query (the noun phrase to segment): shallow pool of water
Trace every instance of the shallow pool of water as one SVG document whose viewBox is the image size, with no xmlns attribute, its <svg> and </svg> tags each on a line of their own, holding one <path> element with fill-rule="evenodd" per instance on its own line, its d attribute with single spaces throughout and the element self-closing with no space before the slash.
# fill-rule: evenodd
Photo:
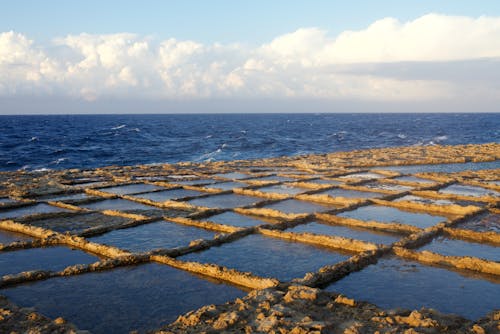
<svg viewBox="0 0 500 334">
<path fill-rule="evenodd" d="M 338 292 L 358 300 L 368 301 L 386 309 L 393 308 L 400 308 L 419 309 L 425 307 L 433 308 L 445 313 L 454 313 L 473 320 L 483 316 L 491 311 L 500 307 L 500 285 L 489 281 L 480 279 L 480 276 L 471 276 L 440 268 L 428 266 L 415 262 L 408 261 L 394 257 L 380 259 L 377 264 L 371 265 L 358 272 L 354 272 L 329 286 L 325 290 Z"/>
<path fill-rule="evenodd" d="M 323 212 L 335 209 L 338 207 L 332 204 L 325 205 L 313 203 L 305 201 L 302 201 L 291 199 L 286 200 L 264 206 L 264 208 L 272 209 L 280 211 L 287 214 L 295 214 L 308 213 Z"/>
<path fill-rule="evenodd" d="M 393 179 L 399 181 L 411 182 L 427 184 L 431 184 L 436 182 L 435 181 L 414 176 L 409 175 L 405 176 L 400 176 Z"/>
<path fill-rule="evenodd" d="M 235 188 L 241 188 L 248 187 L 248 184 L 241 182 L 222 182 L 220 183 L 212 184 L 208 187 L 211 188 L 217 189 L 225 191 L 226 190 L 231 190 Z"/>
<path fill-rule="evenodd" d="M 390 244 L 399 240 L 404 236 L 389 233 L 377 232 L 370 230 L 334 225 L 318 222 L 310 222 L 312 223 L 302 224 L 286 230 L 285 232 L 308 233 L 321 234 L 319 235 L 339 236 L 379 244 Z"/>
<path fill-rule="evenodd" d="M 89 197 L 86 193 L 82 192 L 81 193 L 65 194 L 61 194 L 59 195 L 46 197 L 38 198 L 38 200 L 49 201 L 72 201 L 88 199 Z"/>
<path fill-rule="evenodd" d="M 339 188 L 335 188 L 333 189 L 327 190 L 320 193 L 319 192 L 320 195 L 324 194 L 333 197 L 356 198 L 361 198 L 359 199 L 368 198 L 379 198 L 387 195 L 384 194 L 375 192 L 361 191 L 346 189 Z"/>
<path fill-rule="evenodd" d="M 12 232 L 0 229 L 0 244 L 4 244 L 5 245 L 18 241 L 29 241 L 33 240 L 33 238 L 25 234 Z"/>
<path fill-rule="evenodd" d="M 216 182 L 216 180 L 212 179 L 197 179 L 193 180 L 176 180 L 172 182 L 176 184 L 187 185 L 199 185 L 210 184 Z"/>
<path fill-rule="evenodd" d="M 402 192 L 409 191 L 415 188 L 409 186 L 394 184 L 387 183 L 373 182 L 368 182 L 370 183 L 363 184 L 363 186 L 369 188 L 379 190 L 385 190 L 398 192 Z"/>
<path fill-rule="evenodd" d="M 295 179 L 288 177 L 281 176 L 275 175 L 272 175 L 268 176 L 250 179 L 252 181 L 270 181 L 283 182 L 296 181 Z"/>
<path fill-rule="evenodd" d="M 136 195 L 133 197 L 143 198 L 158 202 L 163 202 L 169 200 L 181 199 L 181 198 L 198 196 L 206 193 L 198 191 L 191 190 L 179 188 L 180 189 L 175 189 L 156 192 L 146 193 Z"/>
<path fill-rule="evenodd" d="M 17 218 L 37 214 L 48 213 L 65 212 L 70 211 L 68 210 L 53 206 L 43 203 L 11 209 L 1 210 L 0 213 L 0 219 Z"/>
<path fill-rule="evenodd" d="M 474 162 L 462 163 L 440 164 L 411 165 L 403 166 L 391 166 L 377 167 L 377 169 L 390 170 L 399 172 L 405 174 L 411 174 L 423 172 L 443 172 L 447 173 L 458 172 L 468 170 L 478 170 L 493 169 L 500 168 L 500 160 L 489 162 Z"/>
<path fill-rule="evenodd" d="M 327 185 L 338 185 L 343 183 L 337 180 L 319 179 L 313 179 L 315 180 L 310 180 L 305 182 L 312 183 Z"/>
<path fill-rule="evenodd" d="M 98 189 L 98 190 L 109 193 L 120 195 L 124 195 L 140 193 L 147 192 L 164 189 L 165 188 L 149 184 L 139 183 L 137 184 L 132 184 L 116 186 Z"/>
<path fill-rule="evenodd" d="M 431 241 L 431 242 L 417 249 L 417 251 L 422 251 L 426 250 L 448 256 L 469 256 L 481 258 L 493 261 L 500 261 L 500 247 L 496 247 L 492 245 L 482 243 L 478 243 L 455 239 L 444 236 L 439 236 Z"/>
<path fill-rule="evenodd" d="M 145 252 L 157 249 L 167 249 L 182 246 L 188 246 L 191 241 L 198 239 L 211 239 L 215 236 L 216 232 L 190 226 L 187 226 L 165 221 L 159 221 L 130 228 L 115 230 L 96 237 L 88 238 L 93 242 L 110 245 L 133 252 Z"/>
<path fill-rule="evenodd" d="M 115 210 L 120 211 L 126 213 L 138 214 L 143 215 L 149 217 L 159 217 L 168 216 L 172 217 L 183 216 L 187 216 L 191 212 L 185 210 L 165 209 L 122 199 L 109 199 L 101 201 L 90 203 L 80 206 L 94 210 Z"/>
<path fill-rule="evenodd" d="M 385 176 L 381 174 L 370 172 L 363 172 L 359 173 L 356 173 L 345 175 L 338 178 L 345 179 L 349 179 L 353 178 L 360 179 L 375 179 L 384 178 Z"/>
<path fill-rule="evenodd" d="M 230 211 L 224 213 L 211 216 L 207 218 L 201 220 L 207 220 L 215 223 L 234 226 L 239 227 L 247 227 L 256 226 L 260 225 L 267 224 L 267 222 L 262 220 L 244 215 L 243 215 Z"/>
<path fill-rule="evenodd" d="M 417 213 L 409 212 L 390 207 L 375 205 L 371 205 L 358 208 L 354 210 L 343 212 L 337 215 L 341 217 L 352 218 L 365 221 L 372 221 L 396 223 L 411 225 L 422 228 L 426 228 L 437 224 L 446 220 L 446 218 L 438 216 L 435 216 L 423 213 Z"/>
<path fill-rule="evenodd" d="M 459 228 L 468 229 L 479 232 L 493 232 L 500 233 L 500 214 L 488 213 L 474 217 L 467 221 L 457 226 Z"/>
<path fill-rule="evenodd" d="M 193 205 L 206 207 L 213 208 L 218 208 L 225 209 L 232 208 L 241 207 L 253 204 L 263 200 L 256 197 L 232 194 L 224 194 L 222 195 L 214 195 L 206 197 L 193 199 L 187 202 Z"/>
<path fill-rule="evenodd" d="M 288 186 L 286 185 L 274 185 L 272 186 L 268 186 L 256 189 L 256 190 L 267 193 L 273 193 L 291 195 L 295 195 L 307 191 L 307 189 L 300 188 Z"/>
<path fill-rule="evenodd" d="M 93 210 L 117 210 L 121 211 L 142 210 L 146 211 L 151 210 L 157 209 L 155 207 L 146 205 L 139 203 L 122 199 L 105 199 L 107 200 L 96 201 L 98 202 L 87 203 L 80 205 L 85 208 Z"/>
<path fill-rule="evenodd" d="M 177 316 L 207 304 L 221 304 L 243 296 L 247 293 L 237 288 L 214 280 L 209 281 L 165 265 L 152 263 L 138 266 L 118 268 L 113 270 L 67 277 L 56 278 L 17 286 L 0 291 L 15 303 L 24 307 L 34 307 L 41 313 L 52 318 L 62 317 L 73 323 L 81 330 L 88 330 L 95 334 L 127 333 L 132 330 L 148 331 L 174 321 Z"/>
<path fill-rule="evenodd" d="M 180 257 L 179 260 L 194 261 L 205 263 L 213 263 L 245 272 L 251 272 L 262 277 L 274 277 L 284 281 L 288 281 L 294 278 L 301 278 L 308 272 L 313 272 L 326 265 L 341 262 L 350 256 L 346 253 L 342 253 L 327 249 L 305 244 L 266 237 L 259 235 L 250 235 L 241 239 L 197 253 L 193 253 Z"/>
<path fill-rule="evenodd" d="M 496 192 L 496 191 L 480 187 L 474 186 L 454 184 L 439 190 L 440 193 L 466 196 L 475 197 L 490 196 L 495 197 L 499 197 L 500 193 Z"/>
<path fill-rule="evenodd" d="M 86 253 L 82 251 L 60 246 L 50 247 L 27 249 L 4 252 L 0 252 L 0 277 L 9 274 L 17 274 L 24 271 L 41 270 L 59 271 L 64 269 L 69 266 L 79 264 L 88 264 L 100 261 L 97 256 Z"/>
<path fill-rule="evenodd" d="M 228 173 L 223 173 L 215 174 L 215 176 L 216 176 L 228 179 L 240 179 L 249 178 L 250 176 L 250 175 L 237 172 L 230 172 Z"/>
<path fill-rule="evenodd" d="M 62 233 L 70 232 L 68 233 L 78 233 L 86 229 L 101 226 L 115 226 L 124 224 L 133 221 L 124 217 L 111 216 L 98 213 L 85 213 L 81 214 L 68 216 L 34 220 L 32 220 L 26 223 L 27 224 L 44 228 Z"/>
</svg>

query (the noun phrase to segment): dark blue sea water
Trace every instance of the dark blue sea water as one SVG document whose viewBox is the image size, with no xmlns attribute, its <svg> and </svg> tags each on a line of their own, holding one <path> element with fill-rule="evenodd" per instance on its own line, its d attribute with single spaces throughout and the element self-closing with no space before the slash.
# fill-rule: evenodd
<svg viewBox="0 0 500 334">
<path fill-rule="evenodd" d="M 500 114 L 492 114 L 240 114 L 178 115 L 67 115 L 35 116 L 0 116 L 0 170 L 38 169 L 87 168 L 116 164 L 120 165 L 188 161 L 204 161 L 242 159 L 339 151 L 365 148 L 410 145 L 454 144 L 500 142 Z"/>
</svg>

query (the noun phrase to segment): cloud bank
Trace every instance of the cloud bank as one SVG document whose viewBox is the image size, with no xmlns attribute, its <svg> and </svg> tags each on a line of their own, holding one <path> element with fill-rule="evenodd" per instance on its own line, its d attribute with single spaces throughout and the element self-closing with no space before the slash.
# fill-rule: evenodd
<svg viewBox="0 0 500 334">
<path fill-rule="evenodd" d="M 500 69 L 500 17 L 484 17 L 474 18 L 429 14 L 408 22 L 401 22 L 393 18 L 381 19 L 360 31 L 345 31 L 336 36 L 330 36 L 327 31 L 316 28 L 302 28 L 276 38 L 268 43 L 253 47 L 242 44 L 205 44 L 194 41 L 171 39 L 163 40 L 127 33 L 99 35 L 81 34 L 55 38 L 48 45 L 41 45 L 22 34 L 11 31 L 0 33 L 0 97 L 33 96 L 61 96 L 91 101 L 104 98 L 179 99 L 208 98 L 308 98 L 402 101 L 464 98 L 500 100 L 500 79 L 496 74 Z"/>
</svg>

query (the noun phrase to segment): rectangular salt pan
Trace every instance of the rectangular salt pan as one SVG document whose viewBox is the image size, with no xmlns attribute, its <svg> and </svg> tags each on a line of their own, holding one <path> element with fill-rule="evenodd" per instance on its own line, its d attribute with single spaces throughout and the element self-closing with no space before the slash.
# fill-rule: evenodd
<svg viewBox="0 0 500 334">
<path fill-rule="evenodd" d="M 384 183 L 376 182 L 372 182 L 364 184 L 362 186 L 373 189 L 384 190 L 398 192 L 402 192 L 409 191 L 415 188 L 413 188 L 413 187 L 395 184 Z"/>
<path fill-rule="evenodd" d="M 27 224 L 44 228 L 62 233 L 70 232 L 68 233 L 78 233 L 86 229 L 95 227 L 106 226 L 106 227 L 113 226 L 118 226 L 132 221 L 133 220 L 121 217 L 105 215 L 98 213 L 89 213 L 87 214 L 81 214 L 62 217 L 58 217 L 43 219 L 33 220 L 25 224 Z"/>
<path fill-rule="evenodd" d="M 387 195 L 384 194 L 375 192 L 360 191 L 347 189 L 337 188 L 335 188 L 319 193 L 319 195 L 327 195 L 331 197 L 358 198 L 379 198 Z"/>
<path fill-rule="evenodd" d="M 270 175 L 272 176 L 268 176 L 250 179 L 250 181 L 268 181 L 285 182 L 294 181 L 296 180 L 292 178 L 275 175 Z"/>
<path fill-rule="evenodd" d="M 235 172 L 231 172 L 229 173 L 225 173 L 215 174 L 215 176 L 216 176 L 228 179 L 243 179 L 251 177 L 249 176 L 251 175 Z"/>
<path fill-rule="evenodd" d="M 223 191 L 235 189 L 233 188 L 243 188 L 248 186 L 248 184 L 240 182 L 220 182 L 222 183 L 217 183 L 208 185 L 207 187 L 210 188 L 218 189 Z"/>
<path fill-rule="evenodd" d="M 16 218 L 26 216 L 37 214 L 63 212 L 67 212 L 68 210 L 42 203 L 33 205 L 20 207 L 18 208 L 3 210 L 0 211 L 0 219 Z"/>
<path fill-rule="evenodd" d="M 430 184 L 435 183 L 435 181 L 418 177 L 414 176 L 402 176 L 394 178 L 394 180 L 409 182 L 422 183 L 426 184 Z"/>
<path fill-rule="evenodd" d="M 81 330 L 88 330 L 95 334 L 127 333 L 133 330 L 145 331 L 154 329 L 174 321 L 179 315 L 208 304 L 221 304 L 244 296 L 245 292 L 235 287 L 213 280 L 209 281 L 165 265 L 152 263 L 138 266 L 117 268 L 113 270 L 59 278 L 25 284 L 2 290 L 2 293 L 15 303 L 23 307 L 35 307 L 37 311 L 51 318 L 62 317 L 73 323 Z"/>
<path fill-rule="evenodd" d="M 0 244 L 6 245 L 14 242 L 21 241 L 29 241 L 33 240 L 32 238 L 26 235 L 19 233 L 12 232 L 3 230 L 0 229 Z"/>
<path fill-rule="evenodd" d="M 201 220 L 207 220 L 215 223 L 234 226 L 239 227 L 245 227 L 243 228 L 267 224 L 265 221 L 255 218 L 250 217 L 232 212 L 233 211 L 229 211 L 224 213 L 211 216 L 207 218 Z"/>
<path fill-rule="evenodd" d="M 85 193 L 83 192 L 81 193 L 65 194 L 61 194 L 56 196 L 52 196 L 40 198 L 37 200 L 50 201 L 65 201 L 72 200 L 70 201 L 87 199 L 90 197 Z"/>
<path fill-rule="evenodd" d="M 87 203 L 80 206 L 93 210 L 117 210 L 121 211 L 142 210 L 146 211 L 147 210 L 153 210 L 157 208 L 139 203 L 122 199 L 106 199 L 108 200 L 96 201 L 98 202 Z"/>
<path fill-rule="evenodd" d="M 146 193 L 141 194 L 134 197 L 149 199 L 156 202 L 163 202 L 168 200 L 172 200 L 179 199 L 187 197 L 193 197 L 205 194 L 205 193 L 197 191 L 185 189 L 175 189 L 156 192 Z"/>
<path fill-rule="evenodd" d="M 483 279 L 479 275 L 474 276 L 445 269 L 423 265 L 417 262 L 412 262 L 394 257 L 380 259 L 377 264 L 370 265 L 362 270 L 352 273 L 327 287 L 326 290 L 345 294 L 347 297 L 370 302 L 387 309 L 396 308 L 419 309 L 423 307 L 433 308 L 444 313 L 454 313 L 470 319 L 476 319 L 485 315 L 498 307 L 498 301 L 500 297 L 499 285 Z"/>
<path fill-rule="evenodd" d="M 308 214 L 318 212 L 323 212 L 335 209 L 337 207 L 331 204 L 327 205 L 323 205 L 304 201 L 301 201 L 290 199 L 264 206 L 264 208 L 272 209 L 280 211 L 287 214 L 297 214 L 306 213 Z"/>
<path fill-rule="evenodd" d="M 489 213 L 474 217 L 467 221 L 457 226 L 457 228 L 467 229 L 479 232 L 493 232 L 500 233 L 500 214 Z"/>
<path fill-rule="evenodd" d="M 267 193 L 273 193 L 289 195 L 295 195 L 304 192 L 308 190 L 302 188 L 292 187 L 284 185 L 276 185 L 272 186 L 269 186 L 256 189 L 258 191 L 264 192 Z"/>
<path fill-rule="evenodd" d="M 500 168 L 500 159 L 495 161 L 487 162 L 475 162 L 461 163 L 439 164 L 410 165 L 404 166 L 391 166 L 377 167 L 380 169 L 395 171 L 406 174 L 411 174 L 423 172 L 443 172 L 447 173 L 458 172 L 468 170 L 476 171 L 475 170 L 495 169 Z"/>
<path fill-rule="evenodd" d="M 317 222 L 310 222 L 312 223 L 302 224 L 286 230 L 284 232 L 305 233 L 312 233 L 320 235 L 336 236 L 353 239 L 374 243 L 379 244 L 391 244 L 401 239 L 402 237 L 395 234 L 379 232 L 357 228 L 352 228 L 348 227 Z"/>
<path fill-rule="evenodd" d="M 113 246 L 133 252 L 145 252 L 157 249 L 166 249 L 184 246 L 188 246 L 191 241 L 198 239 L 211 239 L 215 236 L 215 232 L 195 227 L 180 225 L 175 223 L 164 221 L 160 221 L 130 228 L 115 230 L 89 239 L 93 242 Z"/>
<path fill-rule="evenodd" d="M 260 235 L 250 235 L 241 239 L 208 249 L 208 250 L 196 253 L 192 253 L 179 258 L 180 260 L 189 261 L 195 261 L 203 263 L 213 263 L 245 272 L 250 272 L 262 277 L 274 277 L 284 281 L 288 281 L 294 278 L 301 278 L 308 272 L 313 272 L 326 265 L 332 265 L 347 259 L 349 256 L 348 254 L 300 243 L 265 237 Z"/>
<path fill-rule="evenodd" d="M 149 192 L 164 189 L 164 188 L 158 186 L 147 184 L 139 183 L 141 184 L 133 184 L 117 186 L 97 189 L 98 190 L 109 193 L 120 195 L 125 195 L 138 193 Z"/>
<path fill-rule="evenodd" d="M 475 186 L 463 185 L 458 184 L 454 184 L 439 190 L 440 193 L 457 195 L 475 197 L 489 196 L 496 197 L 500 197 L 500 193 L 493 190 Z"/>
<path fill-rule="evenodd" d="M 381 174 L 370 172 L 365 172 L 361 173 L 356 173 L 345 175 L 338 178 L 345 179 L 355 178 L 360 179 L 375 179 L 384 178 L 385 176 Z"/>
<path fill-rule="evenodd" d="M 69 266 L 80 264 L 89 264 L 99 261 L 99 257 L 84 252 L 80 250 L 74 250 L 69 248 L 57 246 L 58 247 L 35 248 L 4 252 L 0 252 L 0 276 L 11 274 L 17 274 L 25 271 L 40 270 L 60 271 Z"/>
<path fill-rule="evenodd" d="M 246 206 L 257 203 L 263 199 L 255 197 L 246 196 L 233 194 L 225 194 L 223 195 L 214 195 L 206 197 L 201 198 L 193 199 L 187 202 L 193 205 L 206 207 L 213 208 L 219 208 L 224 209 L 240 207 Z"/>
<path fill-rule="evenodd" d="M 429 251 L 443 255 L 450 256 L 468 256 L 481 258 L 493 261 L 500 262 L 500 247 L 496 247 L 492 245 L 472 242 L 440 236 L 436 238 L 429 243 L 417 249 L 417 251 Z"/>
<path fill-rule="evenodd" d="M 434 216 L 424 213 L 414 213 L 401 210 L 395 208 L 375 205 L 371 205 L 358 208 L 354 210 L 340 213 L 337 216 L 348 218 L 352 218 L 365 221 L 374 221 L 392 223 L 397 223 L 424 228 L 430 227 L 446 220 L 446 218 L 438 216 Z"/>
</svg>

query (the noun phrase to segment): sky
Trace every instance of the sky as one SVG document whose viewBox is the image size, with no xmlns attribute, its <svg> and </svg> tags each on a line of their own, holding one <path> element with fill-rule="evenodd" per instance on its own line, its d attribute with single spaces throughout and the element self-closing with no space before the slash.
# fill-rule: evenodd
<svg viewBox="0 0 500 334">
<path fill-rule="evenodd" d="M 172 1 L 107 1 L 18 0 L 0 2 L 0 114 L 47 113 L 194 112 L 407 112 L 500 112 L 500 1 L 434 1 L 358 1 L 297 1 L 289 0 L 259 1 L 195 0 Z"/>
</svg>

